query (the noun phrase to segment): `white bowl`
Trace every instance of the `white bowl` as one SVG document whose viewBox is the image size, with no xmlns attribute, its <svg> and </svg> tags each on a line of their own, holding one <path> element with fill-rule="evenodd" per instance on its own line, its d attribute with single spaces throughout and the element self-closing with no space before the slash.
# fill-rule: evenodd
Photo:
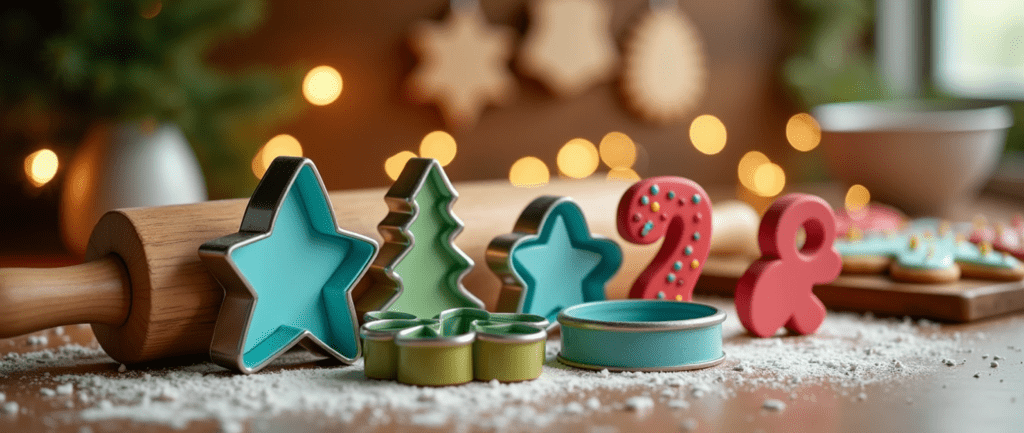
<svg viewBox="0 0 1024 433">
<path fill-rule="evenodd" d="M 868 188 L 873 198 L 894 205 L 911 214 L 953 217 L 962 206 L 974 199 L 994 170 L 1005 145 L 1006 131 L 1014 121 L 1009 107 L 955 102 L 925 101 L 880 101 L 827 104 L 816 107 L 811 112 L 822 128 L 822 144 L 829 167 L 834 176 L 849 185 L 860 184 Z"/>
</svg>

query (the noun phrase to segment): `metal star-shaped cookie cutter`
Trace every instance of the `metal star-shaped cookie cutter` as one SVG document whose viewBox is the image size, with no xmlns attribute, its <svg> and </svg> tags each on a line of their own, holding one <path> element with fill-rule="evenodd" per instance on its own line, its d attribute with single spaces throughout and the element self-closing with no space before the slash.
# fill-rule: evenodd
<svg viewBox="0 0 1024 433">
<path fill-rule="evenodd" d="M 257 372 L 296 344 L 346 364 L 354 362 L 361 356 L 358 322 L 350 290 L 362 276 L 377 253 L 378 246 L 374 239 L 339 229 L 326 189 L 314 164 L 307 158 L 277 157 L 269 167 L 248 203 L 239 232 L 206 242 L 199 249 L 200 258 L 226 291 L 214 330 L 210 353 L 213 361 L 225 367 L 247 374 Z"/>
<path fill-rule="evenodd" d="M 486 256 L 488 266 L 503 281 L 497 307 L 498 311 L 534 314 L 547 318 L 553 327 L 557 326 L 556 317 L 562 309 L 581 303 L 604 300 L 607 281 L 617 272 L 623 260 L 621 249 L 615 242 L 602 236 L 591 234 L 581 209 L 571 198 L 556 196 L 541 196 L 531 202 L 522 212 L 511 233 L 495 237 L 487 247 Z"/>
</svg>

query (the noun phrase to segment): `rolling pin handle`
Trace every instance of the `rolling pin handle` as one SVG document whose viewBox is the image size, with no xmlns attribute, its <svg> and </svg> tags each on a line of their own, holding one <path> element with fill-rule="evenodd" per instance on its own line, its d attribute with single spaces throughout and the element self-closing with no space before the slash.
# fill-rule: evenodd
<svg viewBox="0 0 1024 433">
<path fill-rule="evenodd" d="M 0 268 L 0 338 L 8 338 L 57 326 L 85 323 L 100 323 L 118 327 L 127 320 L 131 303 L 131 292 L 130 281 L 126 268 L 118 257 L 110 255 L 103 258 L 77 265 L 60 268 Z"/>
</svg>

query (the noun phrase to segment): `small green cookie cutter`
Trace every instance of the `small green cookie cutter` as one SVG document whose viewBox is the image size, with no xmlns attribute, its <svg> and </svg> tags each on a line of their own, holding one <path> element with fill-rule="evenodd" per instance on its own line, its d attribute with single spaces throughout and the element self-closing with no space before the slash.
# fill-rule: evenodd
<svg viewBox="0 0 1024 433">
<path fill-rule="evenodd" d="M 538 315 L 511 313 L 491 313 L 477 308 L 456 308 L 446 310 L 433 319 L 418 319 L 413 314 L 390 311 L 369 312 L 364 317 L 366 322 L 361 328 L 366 377 L 373 379 L 396 380 L 410 385 L 443 386 L 464 384 L 473 380 L 509 382 L 532 380 L 540 376 L 545 358 L 548 320 Z"/>
<path fill-rule="evenodd" d="M 483 303 L 464 287 L 462 280 L 475 264 L 455 243 L 454 239 L 463 229 L 462 222 L 451 209 L 459 196 L 438 161 L 427 158 L 411 158 L 384 197 L 390 211 L 377 226 L 385 242 L 369 270 L 353 291 L 353 297 L 357 314 L 381 310 L 409 313 L 422 318 L 430 318 L 447 309 L 463 307 L 483 308 Z"/>
</svg>

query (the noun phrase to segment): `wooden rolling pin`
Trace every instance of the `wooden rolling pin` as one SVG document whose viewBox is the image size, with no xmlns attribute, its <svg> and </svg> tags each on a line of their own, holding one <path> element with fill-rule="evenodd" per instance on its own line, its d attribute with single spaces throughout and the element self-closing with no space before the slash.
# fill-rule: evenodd
<svg viewBox="0 0 1024 433">
<path fill-rule="evenodd" d="M 213 329 L 224 292 L 198 259 L 197 248 L 208 240 L 238 231 L 247 199 L 236 199 L 166 207 L 123 209 L 107 213 L 94 228 L 83 264 L 54 269 L 0 268 L 0 339 L 62 325 L 91 322 L 95 335 L 105 351 L 118 362 L 135 363 L 170 357 L 208 353 Z M 455 242 L 478 263 L 464 281 L 466 287 L 493 308 L 501 284 L 484 263 L 484 250 L 493 237 L 510 231 L 520 212 L 535 197 L 542 194 L 571 195 L 583 209 L 592 231 L 616 239 L 624 249 L 626 260 L 607 290 L 609 297 L 623 297 L 634 279 L 656 252 L 658 246 L 637 246 L 624 242 L 615 231 L 615 211 L 619 198 L 630 183 L 591 180 L 570 182 L 556 181 L 544 187 L 525 189 L 511 187 L 506 181 L 466 183 L 457 185 L 460 196 L 453 210 L 467 225 Z M 383 200 L 385 189 L 375 189 L 333 192 L 331 198 L 340 227 L 377 238 L 376 226 L 388 211 Z M 713 219 L 729 222 L 713 228 L 713 243 L 723 250 L 743 250 L 756 241 L 757 215 L 741 207 L 716 210 Z"/>
</svg>

